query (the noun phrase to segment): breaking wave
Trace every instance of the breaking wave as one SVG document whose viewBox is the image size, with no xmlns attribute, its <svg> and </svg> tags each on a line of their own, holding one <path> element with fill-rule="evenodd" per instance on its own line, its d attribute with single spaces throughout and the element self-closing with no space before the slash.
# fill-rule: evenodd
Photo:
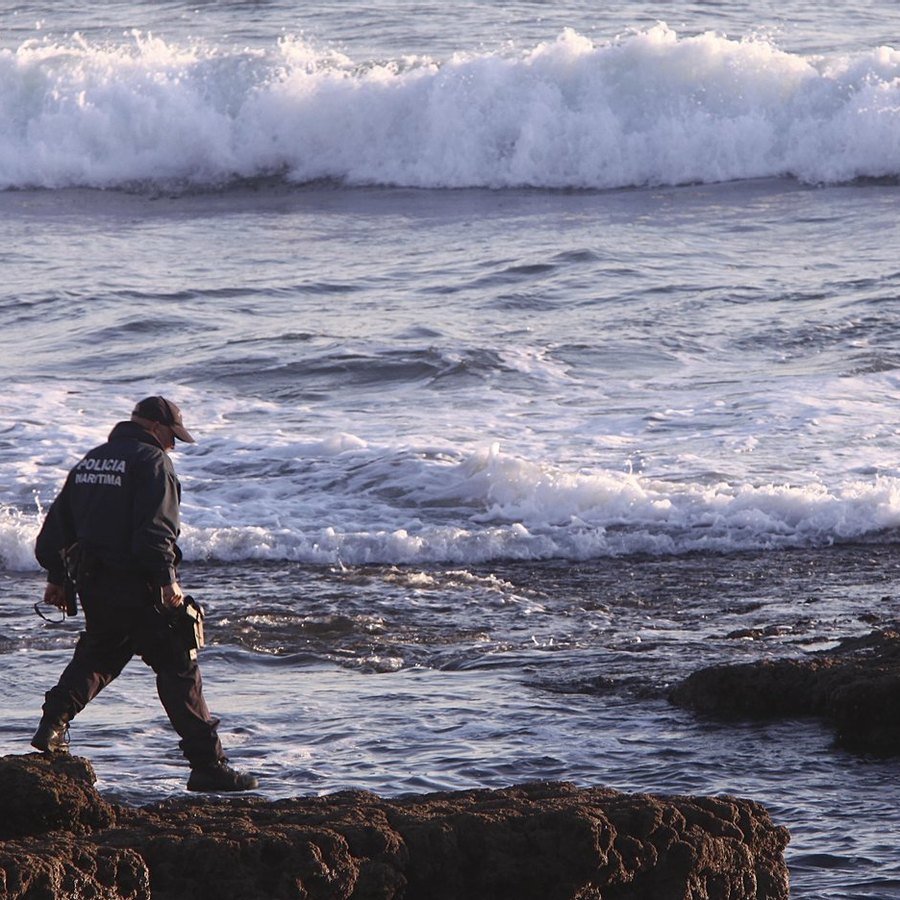
<svg viewBox="0 0 900 900">
<path fill-rule="evenodd" d="M 866 541 L 894 541 L 900 521 L 900 478 L 884 476 L 827 487 L 821 483 L 746 485 L 659 480 L 619 471 L 572 472 L 503 453 L 498 446 L 467 454 L 431 454 L 372 447 L 350 434 L 340 439 L 291 447 L 286 456 L 254 461 L 247 471 L 215 464 L 205 479 L 198 469 L 192 472 L 193 491 L 188 495 L 182 544 L 187 558 L 226 561 L 266 560 L 328 565 L 457 563 L 478 564 L 504 560 L 589 559 L 645 554 L 760 551 Z M 31 550 L 43 512 L 5 505 L 0 508 L 0 564 L 9 570 L 36 569 Z"/>
<path fill-rule="evenodd" d="M 461 53 L 444 60 L 421 57 L 363 63 L 296 38 L 284 38 L 269 49 L 237 49 L 205 45 L 177 46 L 137 33 L 126 44 L 96 45 L 76 37 L 66 43 L 31 41 L 0 54 L 0 188 L 142 188 L 156 186 L 215 189 L 241 181 L 275 177 L 295 184 L 326 180 L 348 185 L 388 185 L 426 188 L 513 187 L 603 189 L 790 176 L 814 184 L 900 176 L 900 51 L 885 46 L 852 55 L 806 56 L 784 52 L 765 38 L 734 40 L 711 33 L 683 38 L 664 24 L 601 44 L 571 30 L 537 46 L 481 54 Z"/>
</svg>

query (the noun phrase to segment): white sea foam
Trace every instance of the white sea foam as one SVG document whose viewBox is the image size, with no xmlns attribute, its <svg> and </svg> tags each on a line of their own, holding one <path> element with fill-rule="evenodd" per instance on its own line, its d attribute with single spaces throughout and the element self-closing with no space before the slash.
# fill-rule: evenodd
<svg viewBox="0 0 900 900">
<path fill-rule="evenodd" d="M 126 186 L 155 183 L 217 185 L 236 179 L 276 175 L 300 182 L 332 178 L 352 184 L 388 184 L 426 187 L 511 186 L 606 188 L 634 185 L 706 182 L 791 175 L 809 182 L 841 182 L 860 177 L 900 176 L 900 52 L 885 46 L 852 55 L 818 57 L 789 54 L 766 39 L 735 40 L 711 33 L 684 38 L 663 24 L 601 44 L 571 30 L 529 49 L 477 54 L 463 52 L 443 60 L 413 57 L 378 63 L 355 60 L 289 37 L 267 50 L 173 44 L 139 34 L 119 46 L 31 41 L 0 55 L 0 187 Z"/>
<path fill-rule="evenodd" d="M 332 439 L 309 445 L 278 476 L 259 460 L 259 473 L 245 472 L 221 479 L 214 463 L 188 466 L 190 488 L 185 499 L 185 524 L 182 542 L 188 558 L 227 560 L 290 560 L 318 564 L 399 563 L 480 563 L 501 559 L 589 558 L 638 553 L 676 553 L 698 550 L 728 551 L 816 545 L 867 538 L 900 526 L 900 477 L 847 481 L 829 489 L 824 485 L 687 483 L 609 471 L 576 472 L 505 454 L 498 446 L 437 461 L 415 453 L 349 441 L 350 449 L 335 453 Z M 0 517 L 0 558 L 7 569 L 35 569 L 31 553 L 42 510 L 19 509 L 4 503 Z"/>
<path fill-rule="evenodd" d="M 677 423 L 688 435 L 686 447 L 657 421 L 600 417 L 593 434 L 561 409 L 538 430 L 525 416 L 512 446 L 461 430 L 474 411 L 462 409 L 447 429 L 456 436 L 451 443 L 437 422 L 433 432 L 396 434 L 392 417 L 369 416 L 361 434 L 337 429 L 343 408 L 317 410 L 315 421 L 294 425 L 294 410 L 264 400 L 169 385 L 99 386 L 87 395 L 26 381 L 14 384 L 2 406 L 0 459 L 6 479 L 0 489 L 0 566 L 13 570 L 36 570 L 31 549 L 44 513 L 79 455 L 104 439 L 116 416 L 126 417 L 135 397 L 160 390 L 178 398 L 201 442 L 175 455 L 184 486 L 182 543 L 188 559 L 239 560 L 290 560 L 315 564 L 471 564 L 503 559 L 583 559 L 635 553 L 681 553 L 697 550 L 727 551 L 807 546 L 890 536 L 900 525 L 900 472 L 881 463 L 895 438 L 892 426 L 871 426 L 891 401 L 895 379 L 887 373 L 860 379 L 818 379 L 819 397 L 810 397 L 804 381 L 783 383 L 770 405 L 778 415 L 724 417 L 710 425 L 708 408 L 685 401 Z M 793 455 L 776 471 L 782 447 L 790 447 Z M 817 459 L 817 472 L 807 469 L 806 458 Z M 847 447 L 854 465 L 849 467 L 842 453 Z"/>
</svg>

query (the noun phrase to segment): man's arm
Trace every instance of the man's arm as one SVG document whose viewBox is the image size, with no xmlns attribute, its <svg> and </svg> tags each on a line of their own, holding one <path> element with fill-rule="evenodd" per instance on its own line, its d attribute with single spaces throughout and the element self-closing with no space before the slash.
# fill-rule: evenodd
<svg viewBox="0 0 900 900">
<path fill-rule="evenodd" d="M 78 540 L 68 507 L 67 482 L 63 489 L 53 502 L 46 516 L 35 543 L 35 556 L 40 565 L 48 571 L 48 581 L 51 585 L 62 588 L 66 580 L 66 573 L 64 551 Z"/>
<path fill-rule="evenodd" d="M 162 589 L 177 587 L 166 594 L 170 598 L 181 593 L 177 585 L 176 563 L 177 559 L 176 543 L 180 526 L 180 490 L 173 470 L 165 458 L 161 457 L 141 472 L 136 482 L 133 513 L 132 552 L 140 567 L 148 576 L 154 584 Z"/>
</svg>

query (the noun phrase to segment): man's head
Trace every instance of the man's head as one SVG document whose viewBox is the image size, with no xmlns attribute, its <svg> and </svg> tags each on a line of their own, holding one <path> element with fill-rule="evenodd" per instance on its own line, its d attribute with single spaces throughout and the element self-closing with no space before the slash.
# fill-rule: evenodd
<svg viewBox="0 0 900 900">
<path fill-rule="evenodd" d="M 176 404 L 160 396 L 152 396 L 139 401 L 134 408 L 131 418 L 153 433 L 160 441 L 165 449 L 171 449 L 174 445 L 175 438 L 184 442 L 194 443 L 195 439 L 184 426 L 181 412 Z"/>
</svg>

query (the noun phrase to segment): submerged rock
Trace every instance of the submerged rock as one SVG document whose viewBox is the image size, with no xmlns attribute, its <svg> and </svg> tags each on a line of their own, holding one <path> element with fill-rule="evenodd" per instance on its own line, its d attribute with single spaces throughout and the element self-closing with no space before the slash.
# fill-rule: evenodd
<svg viewBox="0 0 900 900">
<path fill-rule="evenodd" d="M 85 897 L 169 900 L 305 898 L 309 900 L 578 900 L 707 900 L 780 900 L 788 897 L 788 871 L 782 855 L 790 837 L 757 802 L 727 797 L 665 797 L 577 787 L 567 783 L 534 783 L 503 789 L 409 795 L 387 800 L 367 792 L 344 792 L 323 797 L 268 801 L 258 797 L 180 797 L 142 808 L 109 805 L 93 791 L 93 770 L 84 759 L 33 755 L 0 757 L 0 895 L 8 899 Z"/>
<path fill-rule="evenodd" d="M 900 706 L 900 631 L 885 629 L 860 638 L 847 639 L 834 649 L 812 653 L 801 659 L 767 660 L 748 664 L 715 666 L 694 672 L 671 692 L 670 699 L 677 705 L 719 718 L 739 718 L 820 717 L 834 724 L 837 744 L 852 751 L 887 756 L 900 754 L 900 720 L 895 712 Z"/>
</svg>

